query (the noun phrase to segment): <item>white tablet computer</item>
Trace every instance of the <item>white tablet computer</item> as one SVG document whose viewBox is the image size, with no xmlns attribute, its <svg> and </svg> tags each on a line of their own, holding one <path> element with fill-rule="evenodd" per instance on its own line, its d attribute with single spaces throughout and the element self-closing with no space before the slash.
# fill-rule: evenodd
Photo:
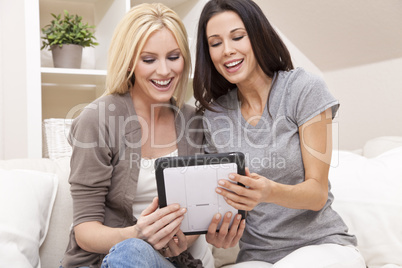
<svg viewBox="0 0 402 268">
<path fill-rule="evenodd" d="M 174 203 L 178 203 L 182 207 L 186 207 L 187 211 L 181 225 L 181 229 L 184 234 L 205 234 L 212 219 L 217 212 L 223 215 L 229 211 L 234 215 L 239 213 L 245 218 L 245 211 L 238 210 L 227 204 L 223 197 L 215 192 L 216 187 L 218 187 L 218 180 L 223 179 L 229 180 L 228 175 L 234 172 L 245 176 L 245 169 L 244 154 L 237 152 L 232 153 L 214 154 L 210 154 L 181 157 L 166 157 L 158 158 L 155 162 L 155 167 L 159 205 L 161 208 Z"/>
</svg>

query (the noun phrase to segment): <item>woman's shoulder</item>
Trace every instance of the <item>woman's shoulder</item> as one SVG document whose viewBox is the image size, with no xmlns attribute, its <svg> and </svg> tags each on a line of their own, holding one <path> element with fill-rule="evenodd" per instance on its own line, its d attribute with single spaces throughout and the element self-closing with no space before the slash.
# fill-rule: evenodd
<svg viewBox="0 0 402 268">
<path fill-rule="evenodd" d="M 178 111 L 178 116 L 185 120 L 184 121 L 187 127 L 191 126 L 193 128 L 198 128 L 203 125 L 202 124 L 202 117 L 203 117 L 202 113 L 195 108 L 195 106 L 187 104 L 183 104 L 179 110 Z"/>
<path fill-rule="evenodd" d="M 226 94 L 221 96 L 214 102 L 211 105 L 212 110 L 206 110 L 205 112 L 205 116 L 210 117 L 214 116 L 218 116 L 229 111 L 230 110 L 234 110 L 236 109 L 238 105 L 237 88 L 231 90 Z"/>
<path fill-rule="evenodd" d="M 307 71 L 300 67 L 295 68 L 289 71 L 282 71 L 278 72 L 276 82 L 275 87 L 290 97 L 292 96 L 297 99 L 301 94 L 305 94 L 311 91 L 319 91 L 324 90 L 327 88 L 326 84 L 324 80 L 321 76 Z"/>
<path fill-rule="evenodd" d="M 97 105 L 100 107 L 106 107 L 108 111 L 113 112 L 121 110 L 126 110 L 127 108 L 127 104 L 133 105 L 132 104 L 131 96 L 128 91 L 127 93 L 123 94 L 116 94 L 118 93 L 113 94 L 103 95 L 91 103 Z"/>
<path fill-rule="evenodd" d="M 187 118 L 189 116 L 191 117 L 195 115 L 196 114 L 196 110 L 195 106 L 189 105 L 191 104 L 184 103 L 180 109 L 180 112 L 184 114 Z"/>
<path fill-rule="evenodd" d="M 131 101 L 130 95 L 131 94 L 128 93 L 124 94 L 115 94 L 105 95 L 98 98 L 93 101 L 84 108 L 83 113 L 85 110 L 85 112 L 90 114 L 96 112 L 96 113 L 101 112 L 101 114 L 107 114 L 111 113 L 117 114 L 128 111 L 127 110 L 127 102 Z"/>
<path fill-rule="evenodd" d="M 129 108 L 127 104 L 127 98 L 131 98 L 128 93 L 126 94 L 114 94 L 101 96 L 85 106 L 80 112 L 80 114 L 74 119 L 73 126 L 78 124 L 87 126 L 92 125 L 99 125 L 100 122 L 107 122 L 106 118 L 113 115 L 121 116 L 123 115 L 125 116 L 129 114 Z"/>
<path fill-rule="evenodd" d="M 280 83 L 285 83 L 291 86 L 299 87 L 304 85 L 314 83 L 319 81 L 323 81 L 322 77 L 318 75 L 308 71 L 301 67 L 297 67 L 297 68 L 287 71 L 279 71 L 277 75 L 277 82 Z"/>
</svg>

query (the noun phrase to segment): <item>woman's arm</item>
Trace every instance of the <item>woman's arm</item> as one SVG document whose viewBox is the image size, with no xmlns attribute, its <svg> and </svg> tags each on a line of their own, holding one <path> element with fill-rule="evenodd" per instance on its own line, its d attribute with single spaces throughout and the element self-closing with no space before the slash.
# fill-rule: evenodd
<svg viewBox="0 0 402 268">
<path fill-rule="evenodd" d="M 95 221 L 81 223 L 74 227 L 74 230 L 77 243 L 81 248 L 89 252 L 99 253 L 103 254 L 107 254 L 112 246 L 120 242 L 133 236 L 129 229 L 132 229 L 132 227 L 122 228 L 113 228 L 106 226 L 99 222 Z"/>
<path fill-rule="evenodd" d="M 286 185 L 275 182 L 257 174 L 251 173 L 246 168 L 246 176 L 242 176 L 237 174 L 231 174 L 230 179 L 248 186 L 248 188 L 242 187 L 224 180 L 219 181 L 220 185 L 231 191 L 228 191 L 220 187 L 215 190 L 226 199 L 227 203 L 238 209 L 250 211 L 261 202 L 274 203 L 288 208 L 299 209 L 320 210 L 325 205 L 328 195 L 328 176 L 332 150 L 332 118 L 331 107 L 299 127 L 301 151 L 305 172 L 305 181 L 296 185 Z"/>
<path fill-rule="evenodd" d="M 179 231 L 180 225 L 187 210 L 181 207 L 176 203 L 158 210 L 158 199 L 154 198 L 153 202 L 141 213 L 136 225 L 123 228 L 116 228 L 108 227 L 99 222 L 94 221 L 82 223 L 74 227 L 77 242 L 80 247 L 86 251 L 98 253 L 107 254 L 114 245 L 128 238 L 137 238 L 142 239 L 152 245 L 156 250 L 160 250 L 172 240 L 175 234 Z M 180 252 L 184 251 L 187 247 L 187 242 L 181 242 L 176 251 L 181 250 Z"/>
</svg>

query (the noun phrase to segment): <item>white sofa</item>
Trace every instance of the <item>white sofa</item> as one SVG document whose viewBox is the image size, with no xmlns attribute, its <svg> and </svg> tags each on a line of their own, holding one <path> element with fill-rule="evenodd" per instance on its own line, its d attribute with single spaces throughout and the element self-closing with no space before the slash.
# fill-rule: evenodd
<svg viewBox="0 0 402 268">
<path fill-rule="evenodd" d="M 0 161 L 0 256 L 0 267 L 58 267 L 67 244 L 72 218 L 72 211 L 68 180 L 69 170 L 69 157 L 64 157 L 56 160 L 44 159 L 17 159 Z M 359 241 L 359 247 L 369 267 L 374 268 L 381 267 L 385 268 L 402 267 L 402 137 L 381 137 L 370 141 L 359 152 L 334 151 L 330 174 L 330 178 L 335 199 L 333 206 L 342 216 L 350 228 L 350 232 L 356 234 Z M 232 266 L 239 248 L 225 249 L 218 249 L 210 247 L 214 257 L 215 267 Z"/>
</svg>

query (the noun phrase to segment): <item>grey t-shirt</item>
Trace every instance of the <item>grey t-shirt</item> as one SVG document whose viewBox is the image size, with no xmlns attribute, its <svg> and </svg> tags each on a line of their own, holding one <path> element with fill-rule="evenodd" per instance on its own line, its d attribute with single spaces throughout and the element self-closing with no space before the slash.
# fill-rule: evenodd
<svg viewBox="0 0 402 268">
<path fill-rule="evenodd" d="M 246 165 L 251 171 L 277 182 L 289 185 L 295 185 L 304 181 L 304 169 L 301 152 L 298 128 L 310 119 L 331 107 L 333 118 L 336 114 L 339 104 L 330 93 L 324 81 L 319 77 L 304 71 L 301 67 L 287 72 L 280 71 L 276 75 L 269 102 L 256 126 L 249 125 L 242 116 L 236 88 L 220 98 L 213 107 L 217 112 L 205 111 L 204 126 L 206 131 L 207 153 L 219 153 L 237 151 L 243 152 L 246 157 Z M 272 203 L 261 203 L 248 213 L 245 231 L 240 241 L 240 252 L 236 262 L 259 260 L 274 263 L 298 248 L 308 245 L 327 243 L 333 243 L 345 245 L 357 245 L 356 237 L 348 233 L 348 229 L 342 219 L 331 207 L 334 198 L 329 187 L 327 204 L 319 211 L 286 208 Z M 268 106 L 271 116 L 267 111 Z"/>
</svg>

